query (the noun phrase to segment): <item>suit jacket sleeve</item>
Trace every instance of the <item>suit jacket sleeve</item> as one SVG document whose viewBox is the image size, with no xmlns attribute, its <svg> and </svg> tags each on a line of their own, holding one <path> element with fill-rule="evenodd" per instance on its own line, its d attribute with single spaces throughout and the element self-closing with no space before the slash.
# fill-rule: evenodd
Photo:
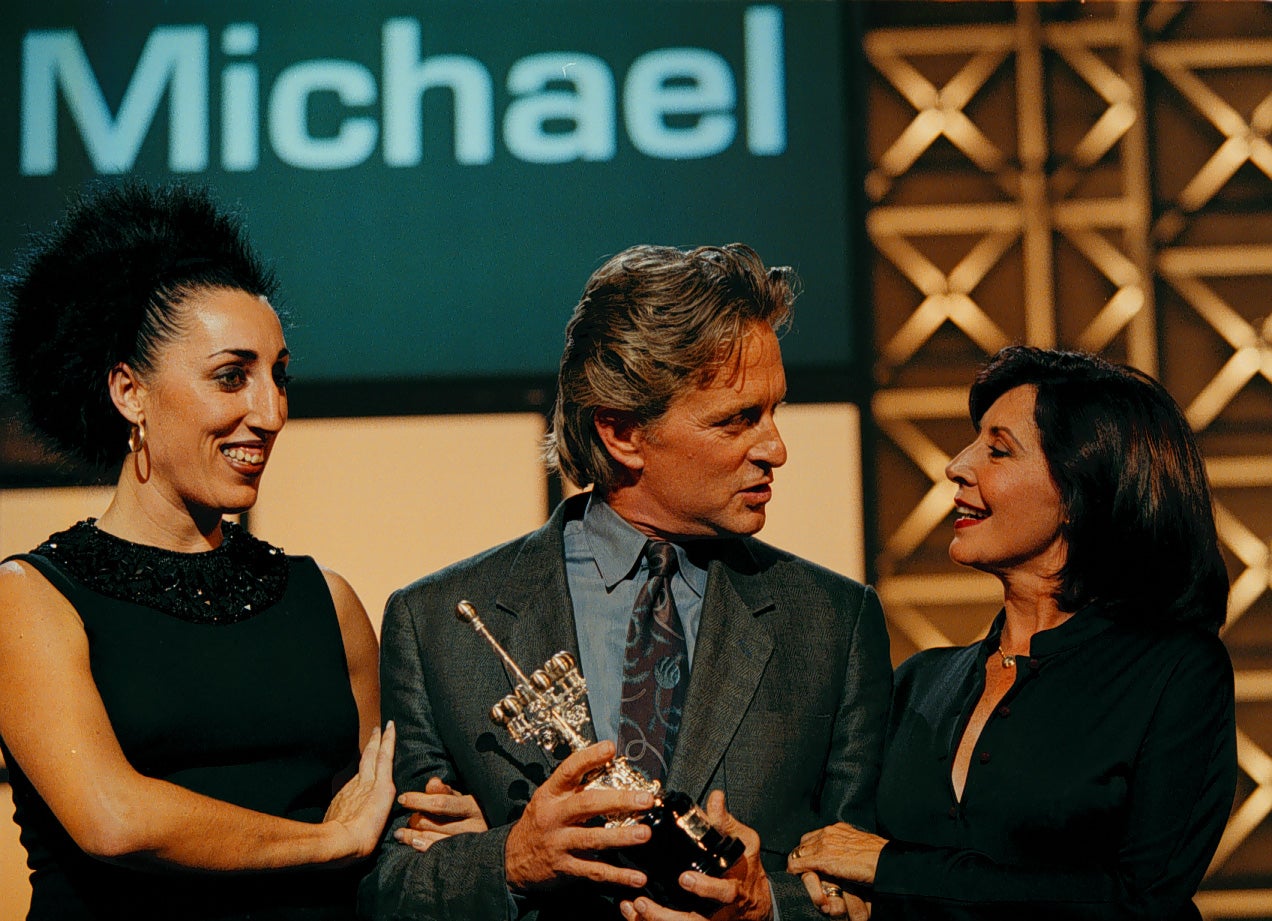
<svg viewBox="0 0 1272 921">
<path fill-rule="evenodd" d="M 867 587 L 853 621 L 853 630 L 843 682 L 843 696 L 835 726 L 831 755 L 826 768 L 826 781 L 822 796 L 822 815 L 828 822 L 845 821 L 869 831 L 875 831 L 875 798 L 882 765 L 884 742 L 892 691 L 892 670 L 888 637 L 881 605 L 874 589 Z"/>
<path fill-rule="evenodd" d="M 892 691 L 892 670 L 888 638 L 882 608 L 873 588 L 857 589 L 856 605 L 842 613 L 843 628 L 851 633 L 842 678 L 842 692 L 832 731 L 832 739 L 818 805 L 819 821 L 822 826 L 845 821 L 867 830 L 875 831 L 875 797 L 881 770 L 884 741 Z M 778 855 L 783 863 L 767 867 L 782 921 L 812 921 L 823 917 L 811 901 L 801 879 L 784 871 L 785 855 Z"/>
<path fill-rule="evenodd" d="M 396 806 L 371 873 L 363 880 L 360 891 L 360 913 L 381 921 L 428 918 L 461 921 L 505 921 L 509 914 L 504 869 L 504 845 L 510 826 L 497 827 L 483 833 L 458 835 L 436 843 L 424 854 L 393 840 L 393 831 L 405 824 L 410 813 Z M 427 691 L 421 659 L 421 638 L 411 611 L 412 591 L 395 592 L 387 604 L 382 631 L 381 664 L 382 708 L 383 719 L 395 721 L 398 737 L 395 759 L 395 782 L 399 792 L 423 789 L 429 777 L 438 776 L 448 783 L 455 782 L 455 769 L 443 745 Z"/>
</svg>

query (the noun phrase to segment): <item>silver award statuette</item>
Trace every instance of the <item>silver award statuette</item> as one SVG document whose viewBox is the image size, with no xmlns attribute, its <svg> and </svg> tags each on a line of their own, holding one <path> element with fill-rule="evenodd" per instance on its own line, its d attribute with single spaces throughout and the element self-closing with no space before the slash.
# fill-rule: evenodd
<svg viewBox="0 0 1272 921">
<path fill-rule="evenodd" d="M 620 755 L 587 777 L 585 787 L 647 792 L 654 796 L 654 807 L 642 813 L 605 817 L 606 827 L 644 823 L 653 831 L 647 843 L 614 851 L 621 861 L 645 873 L 649 881 L 645 889 L 657 903 L 679 910 L 713 910 L 716 906 L 686 892 L 677 881 L 684 870 L 694 870 L 719 878 L 743 855 L 744 843 L 713 828 L 705 812 L 685 793 L 663 791 L 659 781 L 650 779 Z M 528 677 L 483 624 L 474 606 L 468 601 L 458 602 L 455 615 L 485 639 L 515 677 L 515 690 L 491 707 L 491 721 L 506 728 L 516 743 L 536 743 L 552 755 L 564 745 L 574 752 L 589 746 L 585 680 L 571 654 L 561 650 Z"/>
</svg>

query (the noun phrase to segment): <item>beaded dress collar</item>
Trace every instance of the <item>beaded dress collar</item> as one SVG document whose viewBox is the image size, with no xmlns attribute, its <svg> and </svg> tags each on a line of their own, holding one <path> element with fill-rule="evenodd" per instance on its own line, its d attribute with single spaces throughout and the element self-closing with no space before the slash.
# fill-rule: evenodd
<svg viewBox="0 0 1272 921">
<path fill-rule="evenodd" d="M 50 537 L 32 552 L 51 560 L 90 590 L 115 599 L 146 606 L 188 622 L 202 624 L 231 624 L 246 620 L 277 604 L 285 592 L 289 568 L 284 551 L 259 539 L 232 522 L 223 522 L 221 546 L 206 552 L 186 553 L 133 543 L 98 529 L 91 517 Z"/>
</svg>

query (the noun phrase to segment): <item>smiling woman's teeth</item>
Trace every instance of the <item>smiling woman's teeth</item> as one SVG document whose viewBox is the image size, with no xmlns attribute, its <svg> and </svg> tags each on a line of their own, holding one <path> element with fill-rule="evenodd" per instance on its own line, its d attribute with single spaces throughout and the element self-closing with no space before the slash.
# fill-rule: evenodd
<svg viewBox="0 0 1272 921">
<path fill-rule="evenodd" d="M 256 464 L 260 464 L 264 462 L 265 456 L 263 449 L 256 448 L 234 447 L 228 446 L 221 448 L 221 452 L 229 458 L 243 463 Z"/>
</svg>

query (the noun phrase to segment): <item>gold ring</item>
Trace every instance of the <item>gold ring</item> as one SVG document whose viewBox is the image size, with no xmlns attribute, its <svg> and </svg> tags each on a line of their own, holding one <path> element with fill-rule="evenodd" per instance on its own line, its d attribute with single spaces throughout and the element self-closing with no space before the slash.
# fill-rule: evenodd
<svg viewBox="0 0 1272 921">
<path fill-rule="evenodd" d="M 823 892 L 827 897 L 832 898 L 843 897 L 843 889 L 837 885 L 832 883 L 822 882 L 821 885 Z"/>
<path fill-rule="evenodd" d="M 802 856 L 802 845 L 797 845 L 791 853 L 792 857 L 797 859 Z"/>
</svg>

